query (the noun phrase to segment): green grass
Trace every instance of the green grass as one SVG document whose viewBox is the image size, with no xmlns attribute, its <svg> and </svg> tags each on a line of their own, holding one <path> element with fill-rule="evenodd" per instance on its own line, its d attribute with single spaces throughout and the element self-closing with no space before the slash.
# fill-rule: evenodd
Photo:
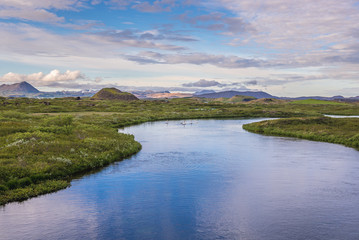
<svg viewBox="0 0 359 240">
<path fill-rule="evenodd" d="M 324 105 L 322 104 L 327 105 L 346 105 L 346 103 L 339 102 L 333 101 L 322 100 L 310 99 L 305 99 L 307 100 L 302 100 L 292 101 L 291 104 L 306 104 L 317 105 L 317 104 Z"/>
<path fill-rule="evenodd" d="M 198 101 L 212 103 L 229 103 L 233 104 L 238 103 L 243 103 L 255 100 L 258 98 L 247 96 L 237 95 L 230 98 L 198 98 Z"/>
<path fill-rule="evenodd" d="M 292 118 L 258 122 L 244 125 L 243 128 L 248 131 L 267 135 L 280 136 L 293 137 L 316 141 L 320 141 L 341 144 L 359 150 L 359 119 L 355 118 L 340 118 L 318 117 L 313 118 Z"/>
<path fill-rule="evenodd" d="M 0 205 L 10 201 L 21 200 L 41 194 L 51 192 L 67 187 L 71 179 L 74 175 L 102 167 L 136 153 L 141 149 L 141 145 L 135 141 L 132 135 L 118 133 L 116 129 L 107 125 L 96 124 L 95 118 L 87 115 L 76 117 L 65 114 L 55 116 L 45 115 L 22 115 L 22 119 L 15 113 L 0 114 L 1 119 L 0 124 Z"/>
</svg>

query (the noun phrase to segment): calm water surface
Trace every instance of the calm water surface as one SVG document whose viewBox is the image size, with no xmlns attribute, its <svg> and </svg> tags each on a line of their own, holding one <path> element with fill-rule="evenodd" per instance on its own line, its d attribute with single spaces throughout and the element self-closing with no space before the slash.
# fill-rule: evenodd
<svg viewBox="0 0 359 240">
<path fill-rule="evenodd" d="M 143 146 L 142 151 L 131 158 L 114 164 L 97 173 L 73 181 L 71 188 L 20 203 L 13 203 L 0 208 L 0 239 L 249 239 L 287 240 L 292 239 L 333 239 L 344 240 L 359 239 L 359 152 L 339 145 L 286 138 L 263 136 L 246 132 L 242 128 L 242 124 L 254 120 L 201 120 L 183 126 L 177 121 L 149 123 L 124 129 L 128 132 L 133 133 Z"/>
</svg>

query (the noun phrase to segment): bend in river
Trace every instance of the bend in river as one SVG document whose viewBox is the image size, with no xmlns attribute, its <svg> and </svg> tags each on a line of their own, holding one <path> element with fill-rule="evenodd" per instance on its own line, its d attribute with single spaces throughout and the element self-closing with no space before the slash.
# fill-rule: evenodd
<svg viewBox="0 0 359 240">
<path fill-rule="evenodd" d="M 288 138 L 264 136 L 245 132 L 241 125 L 255 120 L 201 120 L 188 122 L 184 125 L 179 121 L 145 123 L 141 125 L 125 128 L 126 132 L 133 133 L 143 146 L 142 151 L 129 159 L 113 164 L 99 172 L 73 181 L 71 187 L 62 191 L 32 199 L 21 203 L 12 203 L 0 208 L 0 239 L 202 239 L 265 239 L 269 240 L 306 239 L 359 239 L 359 173 L 359 151 L 339 145 Z"/>
</svg>

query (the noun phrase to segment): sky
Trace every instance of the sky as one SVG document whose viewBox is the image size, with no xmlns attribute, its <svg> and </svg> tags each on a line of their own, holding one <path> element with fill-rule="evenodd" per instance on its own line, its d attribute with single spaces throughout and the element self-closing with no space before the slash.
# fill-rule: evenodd
<svg viewBox="0 0 359 240">
<path fill-rule="evenodd" d="M 359 96 L 359 1 L 349 0 L 215 0 L 156 0 L 152 1 L 132 0 L 0 0 L 0 85 L 26 81 L 42 91 L 100 89 L 104 87 L 116 87 L 122 90 L 147 90 L 180 92 L 241 90 L 265 91 L 273 95 L 290 97 L 305 96 L 325 96 L 342 95 L 347 96 Z"/>
</svg>

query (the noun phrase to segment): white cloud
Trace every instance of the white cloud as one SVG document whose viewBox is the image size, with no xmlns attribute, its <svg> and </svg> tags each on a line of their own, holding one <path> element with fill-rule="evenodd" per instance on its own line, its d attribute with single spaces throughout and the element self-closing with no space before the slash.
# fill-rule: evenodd
<svg viewBox="0 0 359 240">
<path fill-rule="evenodd" d="M 55 82 L 62 81 L 72 81 L 80 79 L 84 79 L 84 75 L 79 71 L 72 71 L 68 70 L 64 73 L 62 73 L 58 70 L 55 69 L 48 74 L 43 77 L 42 80 L 48 82 L 57 81 Z"/>
<path fill-rule="evenodd" d="M 60 60 L 60 58 L 76 56 L 85 57 L 97 57 L 102 58 L 119 57 L 131 48 L 160 49 L 170 51 L 174 51 L 185 50 L 182 46 L 164 43 L 156 39 L 141 39 L 140 37 L 131 35 L 129 38 L 111 33 L 81 33 L 65 35 L 56 34 L 41 28 L 35 27 L 29 24 L 22 23 L 18 24 L 8 23 L 0 23 L 0 36 L 7 36 L 0 38 L 0 58 L 2 53 L 6 59 L 15 54 L 23 56 L 30 56 L 51 57 L 55 60 Z M 180 37 L 185 38 L 185 36 L 168 35 L 168 38 Z M 187 38 L 182 41 L 190 41 Z"/>
<path fill-rule="evenodd" d="M 2 9 L 4 10 L 0 10 L 0 18 L 7 19 L 12 18 L 16 18 L 24 20 L 28 20 L 42 22 L 63 22 L 64 18 L 63 17 L 59 17 L 54 14 L 47 11 L 43 9 L 33 9 L 30 11 L 27 9 Z"/>
<path fill-rule="evenodd" d="M 182 84 L 182 86 L 187 87 L 210 87 L 221 86 L 222 84 L 220 82 L 213 80 L 200 79 L 199 81 L 187 83 Z"/>
<path fill-rule="evenodd" d="M 59 23 L 64 22 L 65 19 L 56 15 L 56 14 L 50 11 L 55 10 L 70 10 L 75 11 L 80 8 L 84 7 L 87 3 L 83 0 L 2 0 L 0 4 L 1 4 L 0 13 L 0 19 L 9 19 L 14 18 L 16 19 L 34 21 L 48 23 Z"/>
<path fill-rule="evenodd" d="M 37 87 L 49 87 L 64 86 L 71 87 L 87 83 L 98 83 L 103 80 L 100 78 L 96 78 L 93 80 L 87 77 L 78 70 L 74 71 L 68 70 L 64 72 L 60 72 L 60 71 L 56 69 L 49 72 L 51 73 L 46 74 L 42 72 L 35 73 L 29 74 L 20 74 L 11 72 L 7 73 L 0 77 L 0 82 L 7 83 L 5 84 L 21 82 L 25 81 L 35 85 Z"/>
<path fill-rule="evenodd" d="M 300 52 L 305 51 L 313 51 L 337 42 L 358 42 L 357 37 L 354 37 L 353 30 L 359 28 L 359 14 L 358 9 L 354 4 L 358 1 L 350 0 L 344 0 L 340 1 L 334 0 L 301 0 L 303 1 L 289 0 L 255 1 L 247 0 L 235 1 L 231 0 L 219 0 L 217 4 L 228 9 L 237 15 L 248 21 L 255 30 L 250 36 L 250 38 L 269 47 Z"/>
</svg>

